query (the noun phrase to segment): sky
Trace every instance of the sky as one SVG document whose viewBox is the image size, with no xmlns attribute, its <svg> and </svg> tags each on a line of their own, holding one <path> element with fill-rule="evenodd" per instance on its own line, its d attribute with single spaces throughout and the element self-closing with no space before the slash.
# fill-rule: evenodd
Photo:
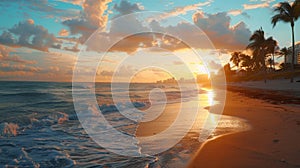
<svg viewBox="0 0 300 168">
<path fill-rule="evenodd" d="M 230 52 L 244 50 L 249 42 L 249 38 L 254 31 L 262 27 L 267 38 L 271 36 L 278 41 L 279 47 L 289 47 L 291 43 L 291 32 L 289 24 L 278 23 L 274 29 L 271 23 L 271 18 L 274 14 L 273 9 L 280 1 L 270 0 L 170 0 L 40 0 L 0 0 L 0 80 L 28 81 L 72 81 L 74 74 L 79 76 L 75 78 L 84 82 L 88 76 L 95 76 L 96 81 L 105 82 L 113 80 L 121 81 L 152 82 L 173 77 L 189 79 L 203 73 L 212 72 L 217 72 L 220 67 L 229 61 Z M 300 42 L 300 21 L 296 21 L 295 38 Z"/>
</svg>

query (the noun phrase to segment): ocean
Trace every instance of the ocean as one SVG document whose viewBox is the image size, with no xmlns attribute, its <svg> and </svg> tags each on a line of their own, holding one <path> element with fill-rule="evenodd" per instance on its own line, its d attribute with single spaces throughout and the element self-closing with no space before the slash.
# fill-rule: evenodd
<svg viewBox="0 0 300 168">
<path fill-rule="evenodd" d="M 167 101 L 165 107 L 167 112 L 171 113 L 182 103 L 190 107 L 194 104 L 200 103 L 199 113 L 191 130 L 177 143 L 171 148 L 154 155 L 143 155 L 143 157 L 136 157 L 124 156 L 117 154 L 106 148 L 100 146 L 86 131 L 82 126 L 75 111 L 72 93 L 72 83 L 38 82 L 0 82 L 0 167 L 12 166 L 21 167 L 138 167 L 185 167 L 192 156 L 198 149 L 203 142 L 199 142 L 198 138 L 204 122 L 209 114 L 208 111 L 209 107 L 218 102 L 216 98 L 216 91 L 212 91 L 208 89 L 196 89 L 186 84 L 183 90 L 178 88 L 175 84 L 131 84 L 129 90 L 124 90 L 121 83 L 119 88 L 115 88 L 114 93 L 119 97 L 116 102 L 112 97 L 111 84 L 107 83 L 95 83 L 95 94 L 98 106 L 106 120 L 117 130 L 124 133 L 129 136 L 135 137 L 139 126 L 139 122 L 127 118 L 119 112 L 117 105 L 121 104 L 124 109 L 134 106 L 142 111 L 148 109 L 152 106 L 159 106 L 162 100 L 153 101 L 149 100 L 149 92 L 155 88 L 158 88 L 165 93 Z M 222 119 L 218 122 L 218 126 L 208 138 L 211 138 L 231 132 L 243 130 L 248 127 L 244 120 L 227 116 L 222 116 Z M 124 151 L 126 139 L 117 139 L 108 134 L 103 136 L 109 138 L 109 144 L 114 151 Z M 130 149 L 134 152 L 140 153 L 146 151 L 150 153 L 158 148 L 163 148 L 162 144 L 153 143 L 147 144 L 145 148 L 140 146 L 139 138 L 136 138 L 139 147 Z M 178 135 L 175 133 L 170 136 L 160 139 L 167 142 Z M 130 102 L 122 96 L 123 95 L 129 95 Z M 177 131 L 180 132 L 181 127 L 177 127 Z M 183 109 L 184 110 L 191 110 L 191 108 Z"/>
</svg>

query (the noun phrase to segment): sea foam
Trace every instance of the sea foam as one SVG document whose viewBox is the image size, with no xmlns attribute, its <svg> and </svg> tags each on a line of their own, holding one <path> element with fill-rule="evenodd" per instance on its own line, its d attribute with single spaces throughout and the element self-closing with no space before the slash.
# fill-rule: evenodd
<svg viewBox="0 0 300 168">
<path fill-rule="evenodd" d="M 0 135 L 3 136 L 17 136 L 19 127 L 18 125 L 13 123 L 9 123 L 5 122 L 6 123 L 1 123 L 0 126 Z"/>
</svg>

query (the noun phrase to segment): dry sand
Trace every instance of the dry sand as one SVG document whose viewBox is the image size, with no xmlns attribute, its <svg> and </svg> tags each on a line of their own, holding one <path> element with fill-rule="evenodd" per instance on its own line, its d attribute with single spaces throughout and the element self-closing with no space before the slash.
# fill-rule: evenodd
<svg viewBox="0 0 300 168">
<path fill-rule="evenodd" d="M 241 117 L 247 120 L 251 124 L 252 128 L 251 130 L 234 134 L 226 135 L 206 142 L 199 150 L 194 157 L 188 167 L 219 168 L 217 167 L 227 168 L 242 167 L 240 168 L 255 167 L 300 167 L 300 105 L 288 105 L 277 103 L 272 104 L 263 100 L 248 97 L 250 93 L 249 92 L 247 97 L 237 92 L 228 92 L 224 113 L 226 115 Z M 281 95 L 273 95 L 274 98 Z"/>
</svg>

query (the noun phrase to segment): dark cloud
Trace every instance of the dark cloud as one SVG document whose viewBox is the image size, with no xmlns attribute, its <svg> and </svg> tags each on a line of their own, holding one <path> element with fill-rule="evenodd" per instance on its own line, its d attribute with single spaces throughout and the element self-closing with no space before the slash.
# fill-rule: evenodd
<svg viewBox="0 0 300 168">
<path fill-rule="evenodd" d="M 15 39 L 14 39 L 12 34 L 7 31 L 5 31 L 1 34 L 0 39 L 0 43 L 3 44 L 10 45 L 14 45 L 15 43 Z"/>
<path fill-rule="evenodd" d="M 114 5 L 114 9 L 119 12 L 119 15 L 124 15 L 129 14 L 135 12 L 141 11 L 143 8 L 142 6 L 136 3 L 134 4 L 132 4 L 126 0 L 122 0 L 119 5 L 117 4 Z"/>
<path fill-rule="evenodd" d="M 217 48 L 234 49 L 244 49 L 247 44 L 249 41 L 249 37 L 251 36 L 251 32 L 246 26 L 244 22 L 241 22 L 236 25 L 231 27 L 230 24 L 231 18 L 227 15 L 226 11 L 221 13 L 213 14 L 206 14 L 206 17 L 197 17 L 197 15 L 194 19 L 194 23 L 201 29 L 206 33 L 213 43 Z"/>
<path fill-rule="evenodd" d="M 54 35 L 49 33 L 47 29 L 42 26 L 34 24 L 33 20 L 29 20 L 22 22 L 20 22 L 13 27 L 2 33 L 0 37 L 0 43 L 5 45 L 26 47 L 35 49 L 48 52 L 48 48 L 53 46 L 56 42 L 58 42 L 55 36 Z"/>
</svg>

